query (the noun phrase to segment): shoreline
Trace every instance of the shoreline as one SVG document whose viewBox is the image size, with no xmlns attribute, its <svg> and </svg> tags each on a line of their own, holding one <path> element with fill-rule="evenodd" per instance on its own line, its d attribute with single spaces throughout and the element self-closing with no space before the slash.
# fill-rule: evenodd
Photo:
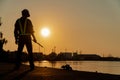
<svg viewBox="0 0 120 80">
<path fill-rule="evenodd" d="M 64 67 L 67 63 L 73 70 L 82 71 L 93 72 L 104 73 L 111 74 L 120 75 L 120 70 L 119 72 L 120 66 L 119 68 L 120 64 L 119 65 L 120 62 L 117 62 L 113 63 L 115 62 L 103 61 L 105 62 L 101 61 L 50 61 L 52 62 L 48 61 L 44 60 L 46 61 L 42 61 L 38 62 L 40 61 L 35 61 L 35 65 L 39 67 L 49 67 L 61 69 L 63 65 Z M 29 65 L 29 62 L 25 62 L 25 64 Z"/>
<path fill-rule="evenodd" d="M 14 64 L 10 63 L 1 63 L 0 61 L 0 80 L 118 80 L 120 79 L 120 75 L 113 74 L 109 74 L 96 72 L 80 71 L 74 70 L 66 70 L 54 68 L 42 67 L 34 67 L 36 68 L 32 71 L 31 72 L 29 66 L 25 65 L 22 65 L 19 70 L 14 71 L 13 68 L 14 68 Z"/>
</svg>

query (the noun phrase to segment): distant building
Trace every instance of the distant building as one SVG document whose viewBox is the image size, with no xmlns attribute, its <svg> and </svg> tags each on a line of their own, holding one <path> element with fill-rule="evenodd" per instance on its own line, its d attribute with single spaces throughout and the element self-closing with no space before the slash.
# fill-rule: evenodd
<svg viewBox="0 0 120 80">
<path fill-rule="evenodd" d="M 73 53 L 73 57 L 75 57 L 79 55 L 77 54 L 79 53 L 75 52 Z"/>
<path fill-rule="evenodd" d="M 101 59 L 101 56 L 94 54 L 82 54 L 78 55 L 79 59 L 82 60 L 97 60 Z"/>
<path fill-rule="evenodd" d="M 43 58 L 43 53 L 41 52 L 34 52 L 33 54 L 34 60 L 42 60 Z"/>
<path fill-rule="evenodd" d="M 72 59 L 72 53 L 70 52 L 61 52 L 59 55 L 63 56 L 65 59 Z"/>
</svg>

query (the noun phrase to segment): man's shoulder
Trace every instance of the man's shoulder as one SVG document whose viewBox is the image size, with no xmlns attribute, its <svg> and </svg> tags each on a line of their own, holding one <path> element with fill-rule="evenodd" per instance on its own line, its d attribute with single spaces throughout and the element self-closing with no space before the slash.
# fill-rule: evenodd
<svg viewBox="0 0 120 80">
<path fill-rule="evenodd" d="M 21 18 L 18 18 L 15 23 L 15 24 L 19 24 L 18 23 L 20 19 Z"/>
<path fill-rule="evenodd" d="M 32 23 L 30 19 L 27 19 L 27 21 L 28 23 Z"/>
<path fill-rule="evenodd" d="M 31 22 L 31 20 L 27 18 L 28 19 L 26 20 Z"/>
<path fill-rule="evenodd" d="M 17 22 L 21 19 L 19 18 L 15 21 Z"/>
</svg>

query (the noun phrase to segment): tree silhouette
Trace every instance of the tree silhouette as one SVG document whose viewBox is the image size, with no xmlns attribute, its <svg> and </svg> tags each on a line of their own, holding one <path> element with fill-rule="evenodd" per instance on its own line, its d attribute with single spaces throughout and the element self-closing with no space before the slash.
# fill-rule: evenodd
<svg viewBox="0 0 120 80">
<path fill-rule="evenodd" d="M 3 50 L 3 45 L 7 43 L 7 41 L 4 37 L 3 39 L 3 34 L 4 33 L 0 32 L 0 52 L 4 51 Z M 2 25 L 1 18 L 0 16 L 0 27 Z"/>
<path fill-rule="evenodd" d="M 0 30 L 0 61 L 2 61 L 6 60 L 7 56 L 7 55 L 3 48 L 3 45 L 7 43 L 7 41 L 4 37 L 3 39 L 3 34 Z M 1 16 L 0 19 L 0 27 L 2 25 L 1 20 Z"/>
</svg>

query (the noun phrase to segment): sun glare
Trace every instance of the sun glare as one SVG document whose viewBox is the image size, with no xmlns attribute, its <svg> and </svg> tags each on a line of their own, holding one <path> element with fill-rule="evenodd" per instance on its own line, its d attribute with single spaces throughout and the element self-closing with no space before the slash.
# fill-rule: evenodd
<svg viewBox="0 0 120 80">
<path fill-rule="evenodd" d="M 41 35 L 44 37 L 48 37 L 50 34 L 50 30 L 47 28 L 42 28 L 41 31 Z"/>
</svg>

